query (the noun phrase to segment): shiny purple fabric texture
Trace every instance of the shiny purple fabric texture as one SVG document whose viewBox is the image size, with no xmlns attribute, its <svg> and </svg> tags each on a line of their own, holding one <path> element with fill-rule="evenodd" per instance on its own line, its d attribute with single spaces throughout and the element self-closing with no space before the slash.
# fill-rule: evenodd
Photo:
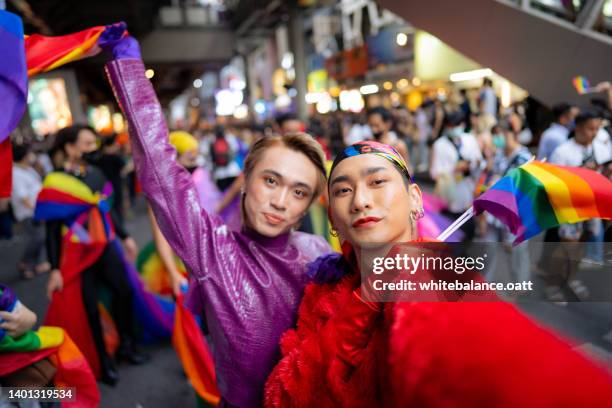
<svg viewBox="0 0 612 408">
<path fill-rule="evenodd" d="M 322 237 L 293 232 L 274 238 L 264 237 L 251 230 L 235 232 L 223 225 L 219 217 L 207 213 L 202 209 L 189 173 L 174 161 L 174 148 L 168 144 L 168 132 L 163 113 L 150 82 L 145 78 L 143 63 L 139 60 L 124 59 L 107 63 L 107 72 L 117 98 L 128 120 L 135 165 L 140 182 L 157 218 L 161 230 L 176 253 L 184 262 L 191 274 L 191 284 L 188 302 L 194 312 L 203 314 L 210 332 L 219 388 L 223 397 L 229 404 L 242 407 L 262 406 L 265 380 L 280 357 L 279 340 L 282 333 L 295 324 L 298 306 L 306 283 L 306 264 L 321 255 L 332 251 Z"/>
</svg>

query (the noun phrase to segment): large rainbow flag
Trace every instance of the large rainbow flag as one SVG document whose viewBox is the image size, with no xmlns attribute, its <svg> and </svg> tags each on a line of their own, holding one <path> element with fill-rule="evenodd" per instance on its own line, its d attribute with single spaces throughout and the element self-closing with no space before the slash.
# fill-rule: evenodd
<svg viewBox="0 0 612 408">
<path fill-rule="evenodd" d="M 473 206 L 475 214 L 487 211 L 507 225 L 512 233 L 517 236 L 515 245 L 544 231 L 562 224 L 581 222 L 593 218 L 612 219 L 612 182 L 597 172 L 583 168 L 560 166 L 536 161 L 532 161 L 509 172 L 474 201 Z"/>
<path fill-rule="evenodd" d="M 105 32 L 123 30 L 123 35 L 128 35 L 125 24 L 121 23 L 107 26 L 97 26 L 72 34 L 54 37 L 43 36 L 36 34 L 24 37 L 23 27 L 21 19 L 16 15 L 0 9 L 0 54 L 3 59 L 0 69 L 0 98 L 3 102 L 3 108 L 0 112 L 0 198 L 11 196 L 12 158 L 9 134 L 15 129 L 25 110 L 27 97 L 27 78 L 42 72 L 47 72 L 71 62 L 98 54 L 101 50 L 100 46 L 105 40 Z"/>
</svg>

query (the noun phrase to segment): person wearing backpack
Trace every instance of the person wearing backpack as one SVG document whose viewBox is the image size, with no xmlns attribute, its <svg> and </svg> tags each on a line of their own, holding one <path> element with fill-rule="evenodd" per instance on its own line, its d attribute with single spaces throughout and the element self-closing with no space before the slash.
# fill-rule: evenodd
<svg viewBox="0 0 612 408">
<path fill-rule="evenodd" d="M 224 127 L 221 124 L 214 127 L 214 139 L 210 146 L 213 165 L 213 177 L 217 186 L 222 192 L 228 189 L 241 172 L 240 167 L 235 159 L 236 153 L 238 149 L 238 144 L 233 135 L 226 135 Z"/>
</svg>

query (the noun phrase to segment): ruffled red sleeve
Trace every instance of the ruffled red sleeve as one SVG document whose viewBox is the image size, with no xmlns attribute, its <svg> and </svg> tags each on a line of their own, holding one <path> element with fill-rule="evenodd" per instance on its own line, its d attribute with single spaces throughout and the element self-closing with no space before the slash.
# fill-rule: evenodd
<svg viewBox="0 0 612 408">
<path fill-rule="evenodd" d="M 612 382 L 608 373 L 571 348 L 570 344 L 538 326 L 512 305 L 501 303 L 400 303 L 395 306 L 389 341 L 390 351 L 388 365 L 389 391 L 393 391 L 394 401 L 402 401 L 402 405 L 422 407 L 519 407 L 523 406 L 544 407 L 597 407 L 612 406 Z"/>
</svg>

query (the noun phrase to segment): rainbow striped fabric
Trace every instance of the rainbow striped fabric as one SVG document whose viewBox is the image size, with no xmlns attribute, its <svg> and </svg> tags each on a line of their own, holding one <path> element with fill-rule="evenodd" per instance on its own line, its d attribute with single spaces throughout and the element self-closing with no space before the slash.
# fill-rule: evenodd
<svg viewBox="0 0 612 408">
<path fill-rule="evenodd" d="M 43 187 L 38 196 L 35 211 L 34 218 L 38 220 L 76 220 L 67 232 L 68 238 L 73 242 L 87 243 L 98 242 L 110 242 L 114 237 L 109 212 L 112 205 L 112 185 L 107 181 L 101 193 L 94 192 L 78 178 L 62 172 L 53 172 L 46 176 L 43 182 Z M 88 221 L 88 229 L 83 228 L 84 221 Z"/>
<path fill-rule="evenodd" d="M 29 331 L 16 338 L 12 337 L 5 333 L 0 333 L 0 376 L 7 375 L 46 358 L 56 367 L 57 371 L 53 380 L 53 385 L 59 388 L 77 387 L 76 401 L 63 403 L 62 406 L 89 407 L 98 406 L 100 398 L 94 376 L 86 359 L 67 333 L 62 328 L 50 326 L 42 326 L 36 331 Z M 5 285 L 0 284 L 0 310 L 7 311 L 12 311 L 18 299 L 13 290 Z"/>
<path fill-rule="evenodd" d="M 47 72 L 68 63 L 98 54 L 101 50 L 99 43 L 104 40 L 105 30 L 118 26 L 97 26 L 72 34 L 54 37 L 49 37 L 36 34 L 24 37 L 22 20 L 16 15 L 0 9 L 0 54 L 4 58 L 0 68 L 0 100 L 4 101 L 4 108 L 0 114 L 0 198 L 10 196 L 12 176 L 12 159 L 9 135 L 14 129 L 25 111 L 27 96 L 27 78 L 42 72 Z M 127 36 L 127 30 L 122 34 Z"/>
<path fill-rule="evenodd" d="M 3 108 L 0 117 L 0 198 L 10 196 L 12 185 L 12 155 L 9 135 L 17 125 L 23 114 L 26 106 L 27 92 L 26 60 L 24 51 L 23 26 L 20 17 L 0 9 L 0 54 L 3 60 L 0 66 L 0 98 L 3 102 Z"/>
<path fill-rule="evenodd" d="M 79 32 L 62 36 L 49 37 L 36 34 L 25 37 L 25 44 L 27 63 L 27 73 L 29 77 L 39 73 L 49 71 L 71 62 L 84 58 L 95 55 L 101 51 L 97 44 L 100 37 L 106 28 L 106 26 L 97 26 Z"/>
<path fill-rule="evenodd" d="M 544 231 L 562 224 L 581 222 L 593 218 L 612 219 L 612 182 L 598 173 L 584 168 L 560 166 L 536 161 L 532 161 L 511 171 L 497 182 L 474 201 L 473 207 L 476 214 L 487 211 L 507 225 L 512 233 L 517 236 L 515 245 Z"/>
<path fill-rule="evenodd" d="M 590 84 L 586 77 L 582 76 L 577 76 L 572 79 L 572 83 L 577 92 L 581 95 L 588 92 L 590 89 Z"/>
<path fill-rule="evenodd" d="M 194 316 L 185 308 L 183 297 L 181 294 L 176 301 L 176 311 L 172 342 L 182 364 L 185 372 L 196 392 L 198 396 L 210 404 L 217 405 L 220 400 L 220 393 L 217 387 L 216 378 L 213 359 Z"/>
</svg>

